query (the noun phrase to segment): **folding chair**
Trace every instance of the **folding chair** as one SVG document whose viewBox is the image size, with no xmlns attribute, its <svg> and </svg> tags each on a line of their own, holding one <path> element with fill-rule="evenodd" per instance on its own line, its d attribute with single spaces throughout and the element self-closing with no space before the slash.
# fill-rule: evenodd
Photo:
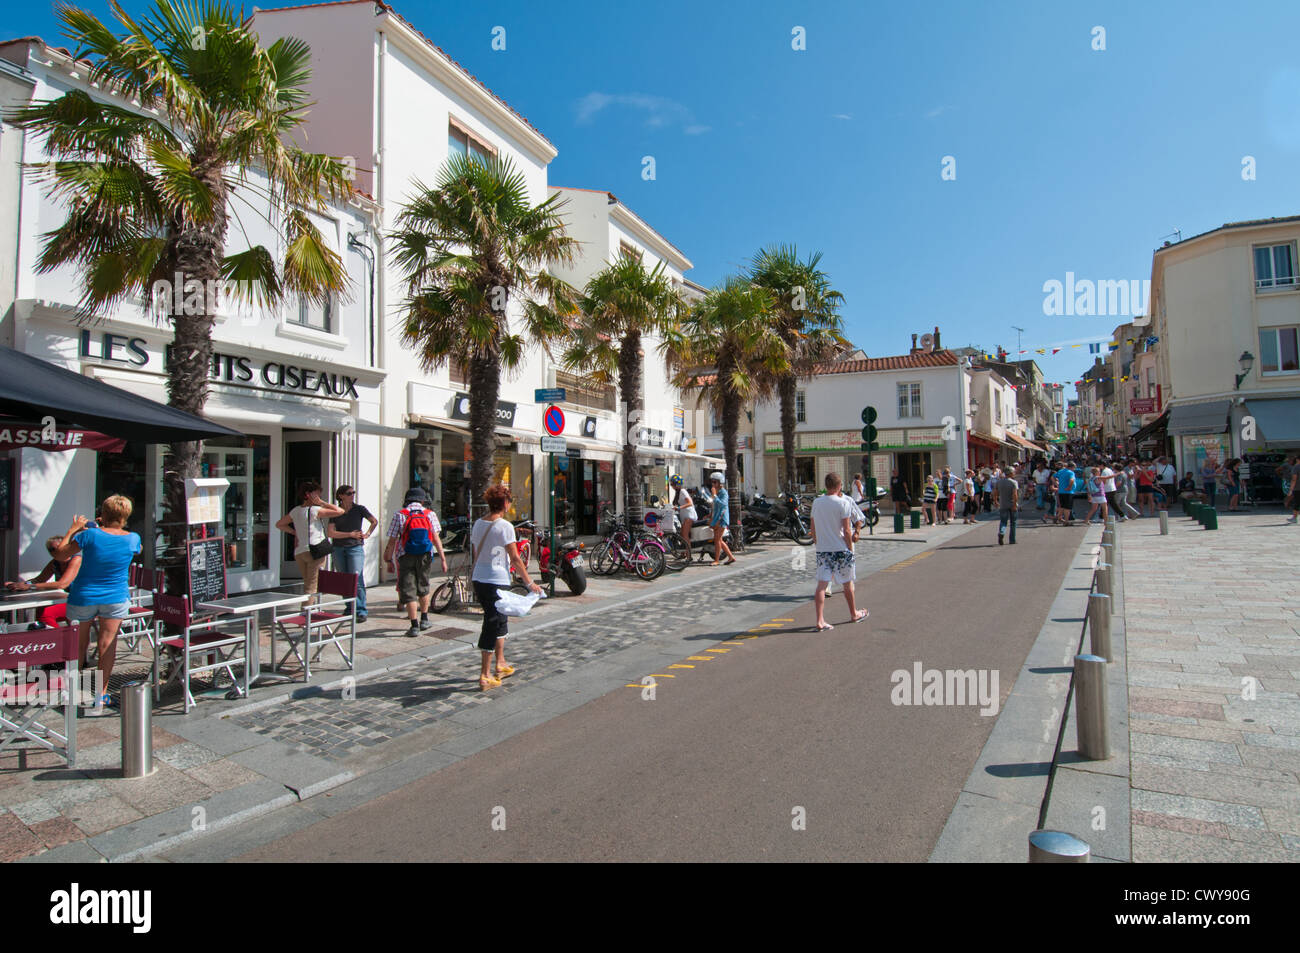
<svg viewBox="0 0 1300 953">
<path fill-rule="evenodd" d="M 185 713 L 197 704 L 190 688 L 192 677 L 204 673 L 224 671 L 230 678 L 236 692 L 247 698 L 250 682 L 249 650 L 253 642 L 253 617 L 249 615 L 227 620 L 215 619 L 195 621 L 190 611 L 188 596 L 169 596 L 156 591 L 153 595 L 154 636 L 151 641 L 155 647 L 153 662 L 153 676 L 155 700 L 160 700 L 163 688 L 180 679 L 184 687 Z M 165 684 L 161 679 L 160 661 L 164 647 L 179 654 Z M 168 624 L 180 630 L 180 634 L 164 637 L 163 628 Z M 243 666 L 243 679 L 235 678 L 234 669 L 238 664 Z"/>
<path fill-rule="evenodd" d="M 157 648 L 153 638 L 153 619 L 152 596 L 154 589 L 161 589 L 161 574 L 146 568 L 137 563 L 131 563 L 130 568 L 130 579 L 131 605 L 128 618 L 124 620 L 119 630 L 119 638 L 130 652 L 136 652 L 141 636 L 149 641 L 156 655 Z"/>
<path fill-rule="evenodd" d="M 272 654 L 273 668 L 279 668 L 292 654 L 303 667 L 305 681 L 310 679 L 310 663 L 318 659 L 325 647 L 331 644 L 338 649 L 349 670 L 354 667 L 356 628 L 356 595 L 358 580 L 357 574 L 320 570 L 318 580 L 318 595 L 335 597 L 305 607 L 302 611 L 287 615 L 275 615 L 272 633 Z M 289 643 L 289 650 L 276 662 L 276 641 L 277 633 Z M 342 645 L 345 638 L 349 643 L 347 651 Z"/>
<path fill-rule="evenodd" d="M 76 712 L 79 701 L 79 647 L 76 626 L 27 631 L 0 635 L 0 755 L 8 748 L 23 750 L 36 746 L 63 756 L 69 767 L 75 767 L 76 747 Z M 63 663 L 63 672 L 33 671 L 38 666 Z M 59 705 L 64 708 L 62 732 L 57 727 L 57 714 L 53 709 Z"/>
</svg>

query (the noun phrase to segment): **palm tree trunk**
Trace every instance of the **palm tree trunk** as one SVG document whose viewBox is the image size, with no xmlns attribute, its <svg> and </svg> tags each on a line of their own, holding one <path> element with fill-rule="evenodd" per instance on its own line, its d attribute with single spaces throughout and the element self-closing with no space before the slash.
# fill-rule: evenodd
<svg viewBox="0 0 1300 953">
<path fill-rule="evenodd" d="M 796 424 L 796 405 L 797 382 L 794 374 L 787 374 L 780 378 L 778 385 L 780 408 L 780 420 L 783 448 L 783 487 L 788 492 L 794 493 L 795 471 L 794 435 Z"/>
<path fill-rule="evenodd" d="M 484 493 L 492 481 L 495 470 L 495 435 L 500 379 L 500 364 L 495 356 L 474 355 L 469 363 L 470 427 L 471 431 L 470 518 L 486 513 Z"/>
<path fill-rule="evenodd" d="M 740 537 L 742 532 L 740 516 L 741 510 L 739 495 L 738 462 L 737 450 L 739 418 L 741 403 L 739 396 L 729 384 L 735 367 L 735 360 L 725 358 L 718 364 L 717 379 L 722 387 L 722 410 L 723 448 L 725 467 L 724 475 L 728 492 L 730 521 L 733 539 Z"/>
<path fill-rule="evenodd" d="M 217 301 L 207 291 L 220 281 L 226 231 L 225 190 L 221 182 L 220 167 L 205 177 L 218 211 L 212 222 L 178 228 L 171 252 L 176 267 L 171 281 L 180 283 L 180 308 L 172 313 L 173 341 L 168 349 L 166 362 L 168 405 L 196 415 L 202 415 L 206 401 L 213 350 L 212 335 Z M 167 589 L 174 594 L 186 592 L 185 547 L 189 534 L 184 481 L 200 477 L 201 441 L 183 441 L 170 444 L 170 456 L 164 468 L 164 503 L 162 525 L 168 545 L 163 558 Z M 178 298 L 173 293 L 173 307 Z"/>
<path fill-rule="evenodd" d="M 643 403 L 641 391 L 642 364 L 641 359 L 641 334 L 636 331 L 631 331 L 623 337 L 620 347 L 619 360 L 619 379 L 620 395 L 626 414 L 623 456 L 624 492 L 625 500 L 624 511 L 633 530 L 642 524 L 642 504 L 640 478 L 635 440 L 643 426 Z"/>
</svg>

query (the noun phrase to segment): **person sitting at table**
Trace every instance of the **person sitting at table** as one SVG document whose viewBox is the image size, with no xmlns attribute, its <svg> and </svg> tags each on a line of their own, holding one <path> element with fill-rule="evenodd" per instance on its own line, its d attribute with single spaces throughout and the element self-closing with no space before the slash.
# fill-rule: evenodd
<svg viewBox="0 0 1300 953">
<path fill-rule="evenodd" d="M 63 541 L 63 536 L 53 536 L 46 540 L 45 546 L 51 558 L 38 575 L 29 581 L 20 580 L 5 583 L 6 588 L 14 592 L 23 592 L 31 590 L 66 590 L 75 578 L 81 566 L 82 558 L 79 553 L 65 560 L 56 559 L 54 554 Z"/>
<path fill-rule="evenodd" d="M 1178 483 L 1178 492 L 1180 500 L 1205 502 L 1207 498 L 1205 493 L 1198 489 L 1191 471 L 1187 471 L 1186 476 Z"/>
<path fill-rule="evenodd" d="M 142 547 L 140 536 L 124 529 L 133 509 L 132 501 L 123 495 L 112 495 L 101 503 L 98 526 L 78 514 L 52 554 L 55 560 L 68 560 L 80 555 L 82 562 L 80 570 L 71 582 L 66 615 L 69 622 L 78 625 L 81 661 L 85 664 L 91 623 L 98 619 L 98 667 L 102 692 L 97 701 L 96 709 L 116 707 L 107 689 L 115 662 L 117 637 L 122 621 L 129 617 L 131 606 L 129 579 L 129 566 Z"/>
</svg>

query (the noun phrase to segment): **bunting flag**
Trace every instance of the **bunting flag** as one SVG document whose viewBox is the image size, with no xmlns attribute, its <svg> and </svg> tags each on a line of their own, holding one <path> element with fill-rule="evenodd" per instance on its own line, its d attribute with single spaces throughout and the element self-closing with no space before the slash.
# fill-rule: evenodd
<svg viewBox="0 0 1300 953">
<path fill-rule="evenodd" d="M 1042 355 L 1046 353 L 1046 349 L 1044 348 L 1038 348 L 1040 349 L 1036 349 L 1035 353 Z"/>
<path fill-rule="evenodd" d="M 1100 353 L 1100 343 L 1088 344 L 1089 352 L 1096 354 Z"/>
<path fill-rule="evenodd" d="M 1062 349 L 1058 347 L 1059 348 L 1053 348 L 1052 350 L 1052 354 L 1054 355 L 1058 353 Z"/>
</svg>

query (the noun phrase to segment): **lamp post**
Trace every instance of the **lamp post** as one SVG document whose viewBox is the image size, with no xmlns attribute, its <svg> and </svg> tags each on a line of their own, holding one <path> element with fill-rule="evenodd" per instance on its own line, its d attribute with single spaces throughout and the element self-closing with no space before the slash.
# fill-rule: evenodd
<svg viewBox="0 0 1300 953">
<path fill-rule="evenodd" d="M 1239 389 L 1242 382 L 1250 373 L 1255 359 L 1253 355 L 1248 351 L 1244 351 L 1239 360 L 1239 365 L 1241 369 L 1241 373 L 1236 376 L 1234 389 Z"/>
</svg>

